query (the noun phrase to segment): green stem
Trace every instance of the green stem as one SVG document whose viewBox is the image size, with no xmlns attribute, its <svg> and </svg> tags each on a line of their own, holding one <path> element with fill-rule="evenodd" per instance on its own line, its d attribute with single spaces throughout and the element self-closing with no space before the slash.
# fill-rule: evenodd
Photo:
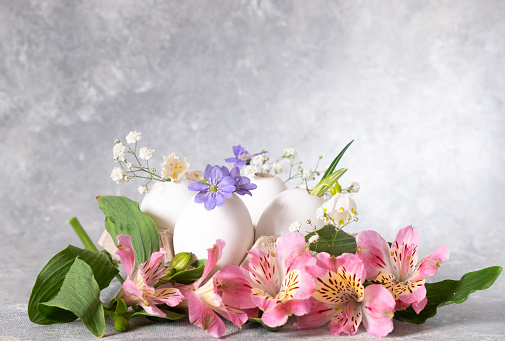
<svg viewBox="0 0 505 341">
<path fill-rule="evenodd" d="M 89 237 L 75 216 L 68 221 L 73 228 L 77 235 L 80 239 L 86 249 L 93 252 L 98 252 L 98 250 Z"/>
</svg>

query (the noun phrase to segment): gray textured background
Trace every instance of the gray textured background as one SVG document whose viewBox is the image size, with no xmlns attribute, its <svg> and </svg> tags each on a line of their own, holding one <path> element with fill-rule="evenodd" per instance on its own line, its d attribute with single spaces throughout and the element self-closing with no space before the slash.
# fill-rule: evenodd
<svg viewBox="0 0 505 341">
<path fill-rule="evenodd" d="M 76 215 L 95 241 L 100 237 L 104 218 L 95 201 L 96 195 L 126 195 L 135 200 L 142 200 L 134 184 L 117 185 L 108 178 L 114 165 L 111 149 L 115 138 L 123 138 L 132 129 L 143 133 L 141 144 L 156 149 L 152 164 L 159 169 L 163 156 L 172 152 L 186 157 L 197 169 L 231 156 L 231 147 L 239 143 L 254 152 L 266 148 L 276 156 L 286 147 L 295 147 L 306 164 L 313 164 L 320 153 L 325 166 L 348 141 L 356 139 L 341 163 L 350 169 L 341 182 L 360 181 L 361 191 L 356 197 L 361 220 L 348 228 L 350 232 L 373 228 L 392 240 L 398 229 L 412 223 L 421 233 L 421 257 L 445 242 L 451 251 L 451 258 L 440 270 L 437 278 L 459 278 L 463 273 L 492 265 L 504 265 L 505 141 L 505 1 L 214 1 L 0 1 L 0 210 L 1 214 L 0 291 L 0 339 L 75 339 L 85 334 L 81 325 L 42 327 L 29 323 L 25 313 L 31 287 L 45 262 L 68 244 L 81 245 L 66 221 Z M 505 336 L 505 282 L 502 276 L 491 290 L 475 293 L 464 305 L 446 307 L 424 326 L 397 325 L 394 335 L 409 338 L 463 338 L 501 338 Z M 272 335 L 251 327 L 240 333 L 230 327 L 230 338 L 293 338 L 291 331 Z M 148 324 L 116 337 L 156 339 L 166 329 Z M 203 332 L 185 323 L 168 330 L 206 336 Z M 331 338 L 326 329 L 301 333 L 304 337 Z"/>
</svg>

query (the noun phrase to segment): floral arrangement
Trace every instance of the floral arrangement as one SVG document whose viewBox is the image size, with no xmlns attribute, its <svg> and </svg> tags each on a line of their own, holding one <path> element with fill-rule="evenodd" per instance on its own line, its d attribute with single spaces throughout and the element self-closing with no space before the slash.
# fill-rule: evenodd
<svg viewBox="0 0 505 341">
<path fill-rule="evenodd" d="M 34 285 L 28 307 L 30 321 L 39 324 L 68 323 L 79 318 L 90 332 L 99 337 L 105 335 L 105 316 L 112 317 L 116 331 L 126 331 L 132 318 L 147 318 L 157 321 L 176 320 L 187 316 L 190 322 L 218 339 L 225 331 L 224 318 L 239 327 L 246 323 L 259 323 L 269 331 L 275 331 L 290 322 L 289 316 L 295 315 L 297 328 L 314 328 L 328 325 L 330 333 L 354 335 L 362 324 L 369 334 L 380 337 L 388 335 L 393 329 L 395 319 L 419 324 L 434 316 L 439 306 L 465 301 L 472 292 L 492 286 L 503 268 L 495 266 L 465 274 L 459 279 L 427 284 L 426 278 L 435 274 L 441 265 L 449 259 L 449 250 L 443 245 L 419 261 L 417 250 L 421 236 L 410 226 L 400 229 L 394 241 L 389 244 L 378 232 L 370 230 L 351 235 L 343 231 L 347 225 L 357 220 L 358 211 L 353 196 L 360 189 L 356 181 L 343 188 L 339 182 L 347 168 L 335 169 L 352 141 L 337 156 L 324 172 L 317 171 L 320 156 L 314 168 L 303 167 L 294 148 L 288 148 L 272 163 L 266 150 L 253 154 L 240 145 L 233 147 L 233 157 L 225 159 L 232 167 L 207 165 L 203 172 L 189 169 L 190 164 L 173 153 L 163 158 L 161 175 L 148 164 L 155 150 L 147 147 L 137 148 L 142 134 L 132 131 L 126 137 L 126 145 L 116 139 L 112 156 L 117 163 L 110 176 L 116 183 L 125 183 L 135 178 L 145 182 L 137 188 L 145 196 L 140 205 L 125 197 L 103 196 L 97 198 L 99 207 L 105 215 L 105 231 L 99 243 L 105 249 L 99 252 L 75 217 L 69 221 L 86 248 L 69 246 L 53 257 L 41 271 Z M 123 284 L 114 299 L 105 303 L 100 301 L 100 292 L 109 286 L 115 277 Z M 285 181 L 300 180 L 299 188 L 287 189 Z M 279 176 L 287 165 L 289 169 L 284 182 Z M 125 279 L 120 275 L 119 264 L 124 268 Z M 315 186 L 310 185 L 317 176 L 321 178 Z"/>
</svg>

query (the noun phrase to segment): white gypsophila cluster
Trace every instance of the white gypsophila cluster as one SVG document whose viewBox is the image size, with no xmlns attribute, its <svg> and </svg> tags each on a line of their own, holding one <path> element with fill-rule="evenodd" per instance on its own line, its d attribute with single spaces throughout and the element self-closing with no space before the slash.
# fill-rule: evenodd
<svg viewBox="0 0 505 341">
<path fill-rule="evenodd" d="M 257 155 L 253 157 L 252 156 L 251 163 L 253 165 L 259 166 L 263 164 L 267 161 L 267 158 L 264 153 L 262 153 Z"/>
<path fill-rule="evenodd" d="M 347 191 L 350 193 L 358 193 L 360 189 L 360 186 L 358 182 L 352 182 L 350 186 L 348 187 Z"/>
<path fill-rule="evenodd" d="M 323 207 L 320 207 L 316 209 L 316 218 L 320 220 L 325 220 L 324 210 Z"/>
<path fill-rule="evenodd" d="M 324 203 L 321 207 L 323 209 L 324 219 L 323 219 L 325 223 L 333 222 L 337 226 L 342 226 L 347 224 L 354 220 L 358 214 L 356 204 L 354 200 L 347 195 L 340 193 L 336 193 L 331 199 Z M 320 210 L 316 212 L 318 219 L 321 214 Z"/>
<path fill-rule="evenodd" d="M 309 244 L 311 244 L 317 242 L 319 240 L 319 236 L 317 233 L 315 234 L 309 238 L 308 243 Z"/>
<path fill-rule="evenodd" d="M 141 133 L 140 133 L 136 131 L 130 131 L 127 135 L 125 139 L 128 144 L 133 144 L 139 141 L 141 137 Z"/>
<path fill-rule="evenodd" d="M 310 181 L 315 179 L 315 175 L 314 171 L 310 168 L 307 167 L 300 170 L 301 174 L 302 180 L 306 181 Z"/>
<path fill-rule="evenodd" d="M 266 172 L 265 173 L 269 171 L 270 167 L 270 165 L 266 163 L 262 165 L 261 168 L 262 172 Z"/>
<path fill-rule="evenodd" d="M 130 171 L 133 167 L 133 164 L 129 162 L 127 164 L 126 162 L 126 166 Z"/>
<path fill-rule="evenodd" d="M 278 174 L 282 173 L 283 169 L 281 164 L 277 162 L 275 162 L 271 164 L 271 169 L 273 170 L 275 174 Z"/>
<path fill-rule="evenodd" d="M 292 232 L 299 232 L 301 225 L 302 225 L 301 222 L 298 221 L 294 221 L 289 227 L 289 231 Z"/>
<path fill-rule="evenodd" d="M 256 166 L 250 165 L 248 165 L 244 167 L 244 174 L 247 176 L 252 176 L 256 174 L 257 173 L 257 169 Z"/>
<path fill-rule="evenodd" d="M 119 142 L 115 144 L 113 148 L 113 159 L 118 162 L 125 162 L 126 160 L 124 154 L 125 150 L 125 146 L 120 142 Z"/>
<path fill-rule="evenodd" d="M 129 179 L 126 173 L 122 168 L 118 167 L 114 167 L 112 171 L 110 176 L 112 180 L 116 182 L 117 184 L 122 183 L 129 181 Z"/>
<path fill-rule="evenodd" d="M 285 158 L 294 158 L 298 155 L 296 149 L 292 148 L 284 148 L 282 156 Z"/>
<path fill-rule="evenodd" d="M 148 160 L 152 157 L 152 155 L 155 150 L 147 147 L 142 147 L 139 152 L 139 156 L 141 159 Z"/>
<path fill-rule="evenodd" d="M 138 192 L 141 194 L 147 194 L 148 192 L 148 187 L 144 185 L 142 185 L 138 187 Z"/>
</svg>

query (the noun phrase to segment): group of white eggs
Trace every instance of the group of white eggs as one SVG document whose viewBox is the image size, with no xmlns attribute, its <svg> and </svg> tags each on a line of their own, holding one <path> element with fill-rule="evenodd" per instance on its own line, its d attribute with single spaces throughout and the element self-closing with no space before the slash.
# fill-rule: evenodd
<svg viewBox="0 0 505 341">
<path fill-rule="evenodd" d="M 305 223 L 309 219 L 314 227 L 319 228 L 323 226 L 323 221 L 316 218 L 315 212 L 324 202 L 323 198 L 310 195 L 303 189 L 288 189 L 280 178 L 272 176 L 258 174 L 251 177 L 251 182 L 257 185 L 256 189 L 252 191 L 252 196 L 247 195 L 241 196 L 234 194 L 226 200 L 223 206 L 207 211 L 202 204 L 195 203 L 193 199 L 196 192 L 188 190 L 189 179 L 178 182 L 159 182 L 153 185 L 140 204 L 140 209 L 151 217 L 159 230 L 168 229 L 173 232 L 173 244 L 175 254 L 182 252 L 192 252 L 197 259 L 207 259 L 207 249 L 211 247 L 217 239 L 223 239 L 226 244 L 221 259 L 217 265 L 218 269 L 227 264 L 239 265 L 255 242 L 261 236 L 283 235 L 288 233 L 290 225 L 295 221 L 302 222 L 300 232 L 306 234 L 312 231 L 313 227 Z"/>
</svg>

